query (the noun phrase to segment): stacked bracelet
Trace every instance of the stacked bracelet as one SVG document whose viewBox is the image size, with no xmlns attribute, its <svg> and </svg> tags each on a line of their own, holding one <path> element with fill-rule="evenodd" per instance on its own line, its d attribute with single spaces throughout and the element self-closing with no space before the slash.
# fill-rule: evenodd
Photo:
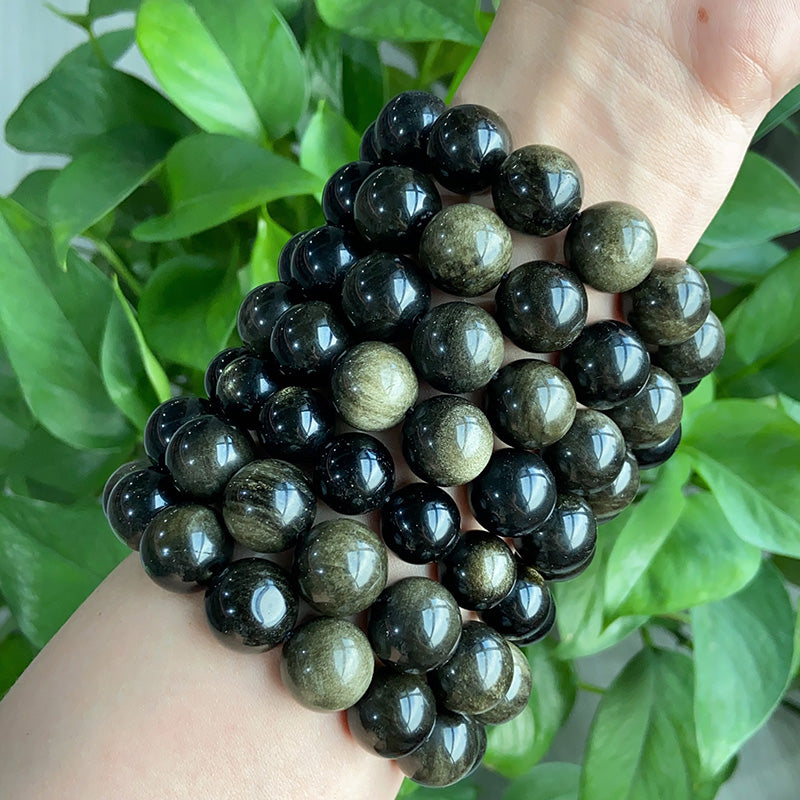
<svg viewBox="0 0 800 800">
<path fill-rule="evenodd" d="M 719 364 L 725 340 L 702 275 L 686 262 L 656 258 L 656 234 L 644 213 L 622 202 L 606 202 L 582 209 L 583 179 L 575 161 L 556 148 L 537 144 L 512 151 L 509 131 L 498 115 L 476 104 L 451 107 L 426 92 L 405 92 L 389 102 L 363 137 L 360 159 L 337 170 L 324 187 L 322 206 L 328 224 L 290 239 L 280 255 L 278 282 L 256 287 L 242 303 L 237 324 L 243 344 L 215 356 L 204 377 L 208 399 L 180 396 L 157 407 L 146 426 L 144 446 L 149 460 L 121 466 L 107 482 L 102 501 L 114 533 L 139 554 L 148 576 L 171 591 L 203 589 L 210 628 L 227 644 L 257 652 L 283 645 L 282 676 L 287 689 L 307 708 L 346 712 L 352 735 L 370 752 L 397 760 L 405 774 L 424 785 L 447 786 L 475 770 L 486 747 L 485 725 L 503 724 L 521 712 L 530 696 L 532 675 L 520 647 L 543 638 L 554 624 L 555 606 L 547 582 L 572 578 L 588 566 L 594 554 L 598 523 L 612 518 L 636 497 L 640 471 L 663 463 L 679 445 L 682 397 Z M 511 228 L 540 238 L 564 232 L 564 264 L 537 260 L 512 269 Z M 627 324 L 611 319 L 588 325 L 585 283 L 601 291 L 622 293 Z M 393 454 L 372 434 L 402 424 L 402 456 L 421 482 L 396 489 Z M 387 547 L 408 563 L 437 565 L 439 581 L 410 576 L 387 587 Z M 465 484 L 480 530 L 462 532 L 459 509 L 444 488 Z M 496 213 L 474 203 L 443 206 L 437 184 L 464 196 L 491 190 Z M 557 365 L 533 356 L 503 364 L 506 339 L 529 353 L 557 353 Z M 291 572 L 261 556 L 295 549 Z M 494 314 L 462 299 L 494 294 Z M 314 525 L 319 501 L 341 516 Z M 301 597 L 318 613 L 297 626 Z M 354 515 L 379 517 L 381 537 Z M 367 610 L 366 633 L 346 618 Z M 431 287 L 452 297 L 431 307 Z M 436 390 L 417 402 L 420 381 Z M 482 390 L 482 407 L 462 395 Z M 494 450 L 495 435 L 510 447 Z"/>
</svg>

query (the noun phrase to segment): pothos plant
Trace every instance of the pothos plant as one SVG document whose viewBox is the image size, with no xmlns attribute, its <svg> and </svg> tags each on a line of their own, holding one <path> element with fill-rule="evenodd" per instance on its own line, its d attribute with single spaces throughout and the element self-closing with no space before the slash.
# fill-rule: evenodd
<svg viewBox="0 0 800 800">
<path fill-rule="evenodd" d="M 23 100 L 6 124 L 6 140 L 20 151 L 62 154 L 67 166 L 33 172 L 0 204 L 0 555 L 0 691 L 4 691 L 77 606 L 127 552 L 109 533 L 96 497 L 113 466 L 133 457 L 150 409 L 177 391 L 202 392 L 202 371 L 216 351 L 235 343 L 234 318 L 240 300 L 251 287 L 276 278 L 276 256 L 290 234 L 323 223 L 318 198 L 324 180 L 337 166 L 356 157 L 360 134 L 389 96 L 408 88 L 431 88 L 449 97 L 471 63 L 492 18 L 468 0 L 191 0 L 91 0 L 84 15 L 60 15 L 87 34 Z M 558 635 L 527 649 L 535 680 L 529 707 L 514 722 L 491 731 L 484 768 L 502 776 L 507 798 L 711 798 L 735 768 L 737 752 L 785 699 L 798 672 L 798 630 L 789 582 L 800 586 L 800 330 L 794 303 L 800 292 L 800 248 L 790 252 L 774 239 L 800 228 L 800 187 L 776 164 L 751 151 L 729 196 L 691 258 L 718 286 L 714 310 L 725 322 L 729 349 L 719 371 L 688 398 L 683 441 L 675 458 L 654 475 L 636 505 L 602 528 L 595 561 L 579 579 L 556 587 Z M 601 693 L 581 765 L 541 763 L 581 690 Z M 608 687 L 581 683 L 581 659 L 617 645 L 629 636 L 642 644 Z M 156 88 L 114 66 L 131 47 L 138 47 L 155 76 Z M 800 103 L 800 86 L 770 114 L 755 139 L 790 122 Z M 479 779 L 437 793 L 441 798 L 477 798 Z M 123 28 L 97 35 L 96 21 L 123 11 Z M 431 794 L 410 784 L 403 793 Z"/>
</svg>

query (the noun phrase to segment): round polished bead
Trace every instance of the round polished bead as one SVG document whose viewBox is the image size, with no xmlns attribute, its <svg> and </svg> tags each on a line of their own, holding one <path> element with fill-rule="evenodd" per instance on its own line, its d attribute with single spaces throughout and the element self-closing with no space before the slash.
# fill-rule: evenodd
<svg viewBox="0 0 800 800">
<path fill-rule="evenodd" d="M 702 380 L 699 380 L 686 383 L 678 383 L 682 395 L 684 397 L 692 393 L 700 384 Z"/>
<path fill-rule="evenodd" d="M 326 225 L 312 230 L 301 239 L 293 253 L 291 266 L 292 284 L 298 287 L 306 297 L 318 299 L 329 299 L 332 294 L 338 293 L 345 275 L 362 254 L 363 246 L 355 234 L 330 225 Z"/>
<path fill-rule="evenodd" d="M 375 124 L 375 140 L 378 154 L 382 161 L 410 166 L 427 171 L 428 162 L 426 151 L 429 136 L 433 124 L 446 109 L 445 103 L 437 96 L 425 91 L 412 90 L 403 92 L 391 99 L 380 112 Z"/>
<path fill-rule="evenodd" d="M 228 562 L 233 550 L 233 543 L 215 512 L 206 506 L 191 504 L 179 504 L 162 510 L 149 523 L 141 539 L 139 551 L 141 562 L 147 575 L 165 589 L 177 592 L 188 592 L 210 582 Z"/>
<path fill-rule="evenodd" d="M 393 490 L 395 471 L 391 455 L 385 446 L 372 436 L 362 433 L 346 433 L 334 438 L 323 447 L 314 474 L 316 488 L 320 499 L 338 513 L 357 515 L 373 511 L 381 507 Z"/>
<path fill-rule="evenodd" d="M 458 507 L 452 498 L 440 488 L 426 483 L 416 483 L 405 486 L 393 493 L 381 510 L 381 533 L 386 546 L 407 563 L 424 564 L 441 558 L 455 543 L 459 535 L 461 518 Z"/>
<path fill-rule="evenodd" d="M 280 368 L 289 376 L 311 381 L 324 377 L 330 370 L 334 361 L 346 350 L 349 342 L 349 332 L 345 322 L 330 304 L 319 301 L 312 301 L 294 306 L 282 315 L 273 329 L 270 344 L 271 352 Z"/>
<path fill-rule="evenodd" d="M 341 302 L 342 310 L 355 330 L 364 338 L 390 341 L 406 336 L 430 305 L 430 288 L 428 282 L 410 260 L 399 255 L 384 253 L 374 253 L 357 262 L 346 275 L 343 283 Z"/>
<path fill-rule="evenodd" d="M 416 252 L 425 226 L 442 207 L 441 199 L 434 183 L 428 176 L 409 167 L 399 166 L 391 166 L 378 169 L 365 180 L 357 193 L 354 208 L 355 228 L 373 247 L 390 251 L 412 253 Z"/>
<path fill-rule="evenodd" d="M 547 449 L 545 457 L 552 470 L 560 490 L 585 492 L 596 490 L 610 483 L 618 473 L 625 459 L 626 449 L 624 438 L 615 422 L 603 413 L 589 409 L 578 409 L 572 426 L 562 439 Z"/>
<path fill-rule="evenodd" d="M 679 425 L 677 429 L 667 438 L 663 441 L 653 446 L 645 448 L 635 448 L 630 450 L 636 459 L 640 470 L 651 469 L 660 466 L 664 463 L 675 453 L 681 440 L 682 434 L 682 427 Z"/>
<path fill-rule="evenodd" d="M 508 688 L 499 702 L 486 712 L 474 715 L 475 720 L 484 725 L 498 725 L 509 721 L 520 715 L 527 706 L 532 690 L 532 675 L 530 665 L 523 651 L 516 645 L 509 641 L 505 642 L 511 653 L 513 665 L 512 678 Z"/>
<path fill-rule="evenodd" d="M 291 264 L 294 253 L 299 243 L 309 231 L 300 231 L 292 236 L 284 245 L 280 252 L 278 260 L 277 268 L 279 280 L 283 283 L 287 284 L 291 284 Z"/>
<path fill-rule="evenodd" d="M 608 292 L 625 292 L 640 284 L 650 274 L 655 262 L 657 250 L 657 237 L 651 222 L 640 210 L 628 204 L 615 201 L 606 201 L 584 209 L 570 226 L 564 244 L 565 257 L 569 266 L 578 272 L 585 282 L 599 291 Z"/>
<path fill-rule="evenodd" d="M 657 367 L 652 367 L 647 381 L 641 391 L 633 397 L 607 411 L 608 416 L 616 422 L 629 446 L 640 448 L 655 446 L 669 437 L 680 424 L 683 411 L 683 400 L 678 386 L 669 374 Z"/>
<path fill-rule="evenodd" d="M 232 536 L 241 544 L 256 552 L 271 553 L 281 552 L 293 546 L 299 537 L 311 529 L 316 513 L 316 501 L 312 487 L 302 472 L 295 466 L 276 458 L 251 462 L 238 471 L 230 480 L 225 488 L 223 504 L 223 517 Z"/>
<path fill-rule="evenodd" d="M 628 453 L 618 474 L 610 484 L 596 491 L 586 494 L 584 498 L 591 508 L 598 522 L 603 522 L 614 518 L 635 499 L 640 485 L 640 471 L 635 457 L 632 453 Z"/>
<path fill-rule="evenodd" d="M 581 207 L 583 188 L 582 174 L 576 163 L 564 152 L 554 147 L 540 144 L 526 146 L 513 151 L 501 164 L 492 188 L 494 204 L 498 214 L 510 227 L 521 232 L 538 236 L 550 236 L 566 228 L 573 220 Z"/>
<path fill-rule="evenodd" d="M 295 630 L 283 647 L 281 663 L 281 674 L 284 685 L 301 705 L 317 711 L 341 711 L 355 704 L 367 690 L 373 677 L 374 659 L 367 637 L 353 623 L 338 618 L 324 617 L 310 620 Z"/>
<path fill-rule="evenodd" d="M 438 181 L 446 188 L 458 194 L 470 194 L 483 191 L 491 185 L 511 148 L 511 134 L 502 119 L 490 109 L 474 104 L 465 104 L 449 108 L 433 123 L 427 145 L 427 152 L 430 168 Z"/>
<path fill-rule="evenodd" d="M 237 318 L 237 330 L 243 343 L 253 351 L 263 354 L 268 354 L 271 333 L 278 318 L 297 301 L 296 293 L 288 284 L 280 282 L 270 282 L 254 288 L 244 299 L 240 306 Z"/>
<path fill-rule="evenodd" d="M 254 354 L 245 354 L 232 361 L 222 370 L 216 385 L 216 400 L 218 408 L 227 419 L 244 428 L 251 429 L 256 427 L 261 408 L 266 400 L 280 387 L 278 371 L 268 363 L 266 359 Z"/>
<path fill-rule="evenodd" d="M 382 668 L 375 671 L 372 682 L 366 693 L 347 713 L 348 726 L 351 734 L 366 750 L 386 758 L 398 758 L 409 754 L 422 744 L 431 732 L 436 718 L 436 705 L 433 693 L 422 676 L 399 672 L 389 668 Z"/>
<path fill-rule="evenodd" d="M 326 183 L 323 189 L 321 200 L 322 211 L 328 224 L 333 226 L 354 230 L 353 207 L 356 193 L 367 176 L 376 169 L 375 165 L 366 161 L 355 161 L 344 165 L 335 171 Z"/>
<path fill-rule="evenodd" d="M 571 427 L 576 411 L 575 393 L 570 382 L 561 370 L 546 362 L 534 359 L 526 359 L 513 362 L 502 368 L 488 385 L 486 395 L 486 413 L 497 435 L 508 444 L 527 449 L 537 449 L 552 444 L 563 436 Z"/>
<path fill-rule="evenodd" d="M 109 477 L 104 486 L 102 494 L 102 504 L 103 512 L 107 513 L 110 495 L 117 484 L 124 478 L 135 472 L 147 469 L 150 465 L 149 461 L 141 460 L 134 460 L 136 461 L 127 462 L 118 467 Z"/>
<path fill-rule="evenodd" d="M 415 474 L 425 481 L 441 486 L 453 486 L 467 483 L 475 478 L 484 468 L 488 462 L 492 452 L 494 441 L 491 425 L 481 410 L 467 399 L 451 395 L 438 395 L 419 403 L 406 418 L 402 431 L 404 457 Z"/>
<path fill-rule="evenodd" d="M 510 233 L 499 217 L 492 211 L 482 206 L 468 203 L 462 203 L 449 206 L 438 213 L 426 227 L 421 239 L 419 255 L 420 263 L 435 286 L 455 296 L 474 297 L 482 295 L 496 287 L 510 266 L 512 246 Z"/>
<path fill-rule="evenodd" d="M 461 634 L 462 624 L 459 607 L 450 593 L 436 581 L 423 577 L 407 577 L 386 588 L 370 608 L 367 626 L 368 636 L 376 655 L 384 662 L 411 672 L 423 672 L 431 670 L 448 660 L 455 649 Z"/>
<path fill-rule="evenodd" d="M 163 465 L 166 448 L 175 432 L 186 422 L 199 416 L 210 413 L 210 407 L 207 401 L 192 395 L 188 395 L 173 398 L 162 403 L 152 412 L 146 424 L 144 432 L 144 450 L 153 463 L 157 465 Z"/>
<path fill-rule="evenodd" d="M 501 536 L 509 537 L 522 535 L 541 525 L 552 513 L 556 500 L 556 485 L 551 471 L 540 456 L 523 450 L 510 448 L 496 451 L 481 474 L 473 481 L 470 492 L 470 503 L 477 521 L 486 529 Z"/>
<path fill-rule="evenodd" d="M 440 562 L 438 572 L 440 581 L 451 593 L 462 608 L 473 610 L 485 610 L 500 602 L 512 588 L 516 574 L 516 564 L 511 550 L 502 538 L 486 531 L 473 530 L 463 533 L 454 546 Z"/>
<path fill-rule="evenodd" d="M 409 755 L 397 760 L 397 764 L 406 776 L 420 785 L 439 788 L 452 785 L 471 773 L 482 753 L 483 738 L 480 734 L 482 726 L 472 718 L 440 709 L 430 735 L 416 750 Z"/>
<path fill-rule="evenodd" d="M 534 568 L 521 564 L 518 567 L 516 580 L 509 594 L 497 605 L 481 613 L 482 619 L 509 640 L 519 645 L 532 643 L 544 637 L 552 627 L 555 619 L 555 604 L 549 590 L 542 577 Z"/>
<path fill-rule="evenodd" d="M 316 390 L 302 387 L 292 386 L 280 389 L 268 398 L 260 411 L 257 431 L 260 441 L 270 455 L 291 460 L 307 460 L 316 457 L 323 445 L 333 437 L 335 426 L 335 410 L 330 400 Z"/>
<path fill-rule="evenodd" d="M 695 333 L 707 318 L 710 308 L 710 294 L 708 286 L 702 274 L 686 262 L 676 259 L 663 258 L 657 260 L 651 272 L 644 281 L 627 293 L 623 300 L 626 309 L 628 322 L 635 328 L 645 342 L 657 345 L 671 345 L 683 342 Z"/>
<path fill-rule="evenodd" d="M 416 375 L 406 356 L 398 349 L 386 343 L 377 341 L 368 341 L 357 344 L 345 353 L 337 362 L 332 373 L 331 388 L 333 401 L 342 419 L 349 425 L 360 430 L 371 431 L 385 430 L 398 424 L 416 401 L 418 392 L 418 383 Z"/>
<path fill-rule="evenodd" d="M 375 138 L 375 122 L 372 122 L 366 129 L 361 139 L 359 149 L 359 160 L 376 165 L 380 164 L 380 159 L 377 149 L 377 144 Z"/>
<path fill-rule="evenodd" d="M 411 344 L 411 357 L 419 376 L 441 391 L 460 393 L 473 391 L 485 386 L 500 367 L 504 352 L 503 336 L 497 324 L 488 312 L 476 305 L 459 300 L 434 307 L 420 320 L 414 331 Z"/>
<path fill-rule="evenodd" d="M 577 400 L 586 406 L 599 409 L 608 409 L 636 395 L 644 386 L 650 373 L 650 357 L 645 345 L 631 327 L 615 320 L 604 320 L 586 326 L 574 343 L 560 353 L 560 366 L 573 385 Z"/>
<path fill-rule="evenodd" d="M 547 261 L 532 261 L 521 265 L 510 272 L 503 278 L 496 292 L 496 318 L 500 327 L 512 342 L 524 350 L 540 353 L 552 352 L 564 349 L 576 339 L 585 326 L 588 309 L 588 300 L 583 283 L 573 271 L 559 264 Z"/>
<path fill-rule="evenodd" d="M 295 624 L 298 612 L 297 590 L 289 573 L 277 564 L 260 558 L 242 558 L 229 563 L 206 591 L 205 600 L 206 615 L 212 629 L 225 644 L 235 649 L 243 649 L 252 652 L 265 651 L 273 648 L 285 641 Z"/>
<path fill-rule="evenodd" d="M 248 348 L 244 347 L 235 347 L 226 349 L 216 354 L 206 370 L 204 378 L 204 386 L 207 397 L 213 400 L 215 396 L 217 382 L 222 371 L 227 365 L 237 358 L 250 352 Z"/>
<path fill-rule="evenodd" d="M 712 372 L 719 365 L 725 352 L 725 333 L 720 321 L 713 312 L 709 312 L 708 316 L 699 330 L 686 341 L 678 344 L 660 347 L 654 357 L 655 363 L 671 375 L 680 385 L 694 383 Z"/>
<path fill-rule="evenodd" d="M 205 415 L 184 424 L 173 436 L 167 449 L 165 463 L 179 489 L 192 497 L 209 499 L 220 495 L 232 476 L 256 457 L 253 442 L 246 433 L 213 415 Z"/>
<path fill-rule="evenodd" d="M 362 611 L 370 606 L 385 587 L 387 578 L 387 559 L 386 548 L 376 533 L 363 524 L 354 520 L 340 518 L 322 522 L 300 537 L 294 558 L 294 569 L 301 592 L 307 601 L 319 612 L 332 616 L 348 616 Z"/>
<path fill-rule="evenodd" d="M 515 541 L 517 552 L 524 563 L 535 568 L 545 580 L 565 580 L 576 576 L 588 566 L 594 556 L 597 532 L 597 526 L 594 514 L 585 499 L 573 494 L 559 494 L 553 514 L 543 525 Z"/>
</svg>

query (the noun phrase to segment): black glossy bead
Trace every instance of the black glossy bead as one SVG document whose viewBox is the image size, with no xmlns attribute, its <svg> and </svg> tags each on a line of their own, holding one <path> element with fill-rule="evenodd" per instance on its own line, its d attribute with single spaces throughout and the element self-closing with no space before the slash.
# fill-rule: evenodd
<svg viewBox="0 0 800 800">
<path fill-rule="evenodd" d="M 462 624 L 460 609 L 452 595 L 436 581 L 423 577 L 409 577 L 400 580 L 385 589 L 369 610 L 367 632 L 375 654 L 384 662 L 411 672 L 426 672 L 442 664 L 453 654 L 461 634 Z"/>
<path fill-rule="evenodd" d="M 261 354 L 268 354 L 271 333 L 278 318 L 299 300 L 296 293 L 287 283 L 271 282 L 254 288 L 244 299 L 240 306 L 237 318 L 237 330 L 244 345 Z"/>
<path fill-rule="evenodd" d="M 608 409 L 636 395 L 644 386 L 650 373 L 650 357 L 644 343 L 630 326 L 614 320 L 604 320 L 586 326 L 574 343 L 560 353 L 560 366 L 573 385 L 578 402 L 595 409 Z"/>
<path fill-rule="evenodd" d="M 533 682 L 530 665 L 524 652 L 516 645 L 511 642 L 507 641 L 507 645 L 512 654 L 513 668 L 512 680 L 504 696 L 499 703 L 486 712 L 473 716 L 477 721 L 484 725 L 496 725 L 505 723 L 520 715 L 527 706 L 531 694 Z"/>
<path fill-rule="evenodd" d="M 672 435 L 663 441 L 653 446 L 645 448 L 635 448 L 631 450 L 638 463 L 640 470 L 651 469 L 659 466 L 666 462 L 675 452 L 681 440 L 682 434 L 682 427 L 679 425 Z"/>
<path fill-rule="evenodd" d="M 512 141 L 508 128 L 500 117 L 488 108 L 474 104 L 465 104 L 449 108 L 435 121 L 431 129 L 427 146 L 428 161 L 435 177 L 444 187 L 458 194 L 470 194 L 480 192 L 488 188 L 495 179 L 501 165 L 511 149 Z"/>
<path fill-rule="evenodd" d="M 617 425 L 607 416 L 601 412 L 589 409 L 578 409 L 572 426 L 564 437 L 546 450 L 545 458 L 553 473 L 560 490 L 586 492 L 598 489 L 613 481 L 625 460 L 626 448 L 624 438 Z"/>
<path fill-rule="evenodd" d="M 681 385 L 698 381 L 712 372 L 719 365 L 725 352 L 725 333 L 721 323 L 713 312 L 709 312 L 707 319 L 696 333 L 687 340 L 679 344 L 660 347 L 654 356 L 654 362 L 665 370 Z"/>
<path fill-rule="evenodd" d="M 375 165 L 366 161 L 355 161 L 344 165 L 335 171 L 326 183 L 323 189 L 321 200 L 322 211 L 328 224 L 334 226 L 354 230 L 353 207 L 356 193 L 367 176 L 376 169 Z"/>
<path fill-rule="evenodd" d="M 470 492 L 470 503 L 477 521 L 486 529 L 501 536 L 511 537 L 522 535 L 541 525 L 552 513 L 556 500 L 556 484 L 550 469 L 540 456 L 524 450 L 508 448 L 494 452 L 483 472 L 473 481 Z"/>
<path fill-rule="evenodd" d="M 140 560 L 148 576 L 165 589 L 177 592 L 193 591 L 210 582 L 227 564 L 233 551 L 233 543 L 215 512 L 206 506 L 191 504 L 180 504 L 164 509 L 148 524 L 140 543 Z"/>
<path fill-rule="evenodd" d="M 106 515 L 111 529 L 119 539 L 133 550 L 138 550 L 141 537 L 150 521 L 162 510 L 178 502 L 179 494 L 169 475 L 149 467 L 128 473 L 118 481 L 109 494 L 106 506 Z"/>
<path fill-rule="evenodd" d="M 366 179 L 357 193 L 354 208 L 355 229 L 375 248 L 404 253 L 416 253 L 425 226 L 442 207 L 441 199 L 434 183 L 428 176 L 409 167 L 391 166 L 378 169 Z"/>
<path fill-rule="evenodd" d="M 360 433 L 346 433 L 334 438 L 322 448 L 314 474 L 315 483 L 320 499 L 338 513 L 358 515 L 375 510 L 382 506 L 393 490 L 395 470 L 391 455 L 385 446 L 371 435 Z"/>
<path fill-rule="evenodd" d="M 167 449 L 165 463 L 178 488 L 191 497 L 211 499 L 221 495 L 229 479 L 240 469 L 256 457 L 254 444 L 247 434 L 230 424 L 212 415 L 205 415 L 184 424 L 173 436 Z"/>
<path fill-rule="evenodd" d="M 358 261 L 346 275 L 342 287 L 341 308 L 355 330 L 363 338 L 390 341 L 406 336 L 430 305 L 430 287 L 427 281 L 409 259 L 395 254 L 374 253 Z"/>
<path fill-rule="evenodd" d="M 286 284 L 291 284 L 291 266 L 294 253 L 299 243 L 308 231 L 300 231 L 292 236 L 284 245 L 279 255 L 277 268 L 279 280 Z"/>
<path fill-rule="evenodd" d="M 150 462 L 143 460 L 137 460 L 135 461 L 127 462 L 118 467 L 109 477 L 106 482 L 102 494 L 102 504 L 103 512 L 107 514 L 109 498 L 113 489 L 122 479 L 135 472 L 150 468 Z"/>
<path fill-rule="evenodd" d="M 245 354 L 229 363 L 221 372 L 216 387 L 216 401 L 219 409 L 225 417 L 236 424 L 248 429 L 256 427 L 261 408 L 265 401 L 280 388 L 278 371 L 268 363 L 266 359 L 254 354 Z"/>
<path fill-rule="evenodd" d="M 386 163 L 405 164 L 425 171 L 428 165 L 427 152 L 427 143 L 433 124 L 446 109 L 445 103 L 435 95 L 424 91 L 405 91 L 392 98 L 384 107 L 379 114 L 375 124 L 375 140 L 379 157 Z"/>
<path fill-rule="evenodd" d="M 235 347 L 226 349 L 215 355 L 205 372 L 204 381 L 204 386 L 207 397 L 213 400 L 215 396 L 217 381 L 223 369 L 230 363 L 237 358 L 250 352 L 249 348 L 243 347 Z"/>
<path fill-rule="evenodd" d="M 425 314 L 414 329 L 411 344 L 411 358 L 420 377 L 441 391 L 456 393 L 470 392 L 485 386 L 500 367 L 504 353 L 504 343 L 502 333 L 496 322 L 488 312 L 475 304 L 459 301 L 437 305 Z"/>
<path fill-rule="evenodd" d="M 355 234 L 329 224 L 315 229 L 306 234 L 298 243 L 292 257 L 291 272 L 291 284 L 298 287 L 305 296 L 312 299 L 329 300 L 339 292 L 345 275 L 362 254 L 363 246 Z"/>
<path fill-rule="evenodd" d="M 551 594 L 541 575 L 533 568 L 519 563 L 515 583 L 508 595 L 497 605 L 481 613 L 482 619 L 509 640 L 519 645 L 532 643 L 542 638 L 548 633 L 555 621 L 555 604 Z"/>
<path fill-rule="evenodd" d="M 414 564 L 424 564 L 441 558 L 455 543 L 459 536 L 461 517 L 455 501 L 441 488 L 425 483 L 415 483 L 405 486 L 393 493 L 381 510 L 381 531 L 385 545 L 406 562 Z"/>
<path fill-rule="evenodd" d="M 299 537 L 311 529 L 316 513 L 316 500 L 311 484 L 300 469 L 284 461 L 276 459 L 251 461 L 230 478 L 225 488 L 222 512 L 226 524 L 232 536 L 241 544 L 256 552 L 271 553 L 281 552 L 293 546 Z"/>
<path fill-rule="evenodd" d="M 372 122 L 366 129 L 361 139 L 359 150 L 359 160 L 376 165 L 380 165 L 380 158 L 378 154 L 375 136 L 375 122 Z"/>
<path fill-rule="evenodd" d="M 636 496 L 640 485 L 640 474 L 638 464 L 635 457 L 632 453 L 628 453 L 619 472 L 611 483 L 595 491 L 585 494 L 584 498 L 594 513 L 598 523 L 611 520 L 632 503 Z"/>
<path fill-rule="evenodd" d="M 582 173 L 572 158 L 557 148 L 546 145 L 528 145 L 513 151 L 501 164 L 492 187 L 493 201 L 498 214 L 510 227 L 521 232 L 538 236 L 550 236 L 566 228 L 572 221 L 580 209 L 582 201 L 583 183 Z"/>
<path fill-rule="evenodd" d="M 486 531 L 475 530 L 463 533 L 454 546 L 441 560 L 438 571 L 440 581 L 451 593 L 462 608 L 473 610 L 485 610 L 500 602 L 512 588 L 516 575 L 516 563 L 511 550 L 502 538 Z"/>
<path fill-rule="evenodd" d="M 701 381 L 697 380 L 686 383 L 678 383 L 682 395 L 685 397 L 695 390 L 699 385 Z"/>
<path fill-rule="evenodd" d="M 314 381 L 327 375 L 336 359 L 347 349 L 350 336 L 346 323 L 330 304 L 320 301 L 312 301 L 294 306 L 282 315 L 273 329 L 270 345 L 272 354 L 280 368 L 289 376 L 304 381 Z"/>
<path fill-rule="evenodd" d="M 656 260 L 652 271 L 642 282 L 627 293 L 623 299 L 628 321 L 637 331 L 646 343 L 658 345 L 674 345 L 686 340 L 696 332 L 707 318 L 710 308 L 710 292 L 704 277 L 696 268 L 681 260 L 664 258 Z"/>
<path fill-rule="evenodd" d="M 559 494 L 553 514 L 543 525 L 515 541 L 516 550 L 524 563 L 535 568 L 545 580 L 565 580 L 576 576 L 588 566 L 594 556 L 597 532 L 597 525 L 594 514 L 585 499 L 573 494 Z"/>
<path fill-rule="evenodd" d="M 423 676 L 399 672 L 389 668 L 382 668 L 375 671 L 372 682 L 366 693 L 347 713 L 348 726 L 351 734 L 366 750 L 386 758 L 397 758 L 410 754 L 426 740 L 432 729 L 436 718 L 436 705 L 434 696 Z"/>
<path fill-rule="evenodd" d="M 588 310 L 588 301 L 584 285 L 576 273 L 562 265 L 547 261 L 532 261 L 521 265 L 510 272 L 502 279 L 496 293 L 496 308 L 495 317 L 500 327 L 512 342 L 521 348 L 530 352 L 543 353 L 562 350 L 573 342 L 584 328 Z"/>
<path fill-rule="evenodd" d="M 280 389 L 268 398 L 261 409 L 256 429 L 261 442 L 269 454 L 275 457 L 301 461 L 316 457 L 323 445 L 333 437 L 336 419 L 335 410 L 330 400 L 316 390 L 302 387 L 292 386 Z"/>
<path fill-rule="evenodd" d="M 207 401 L 192 395 L 187 395 L 173 398 L 162 403 L 152 412 L 145 426 L 143 439 L 145 452 L 154 464 L 163 466 L 166 449 L 173 435 L 184 423 L 201 415 L 210 413 L 210 407 Z"/>
<path fill-rule="evenodd" d="M 235 649 L 257 652 L 269 650 L 285 641 L 295 624 L 298 612 L 298 599 L 296 587 L 288 572 L 277 564 L 260 558 L 242 558 L 229 563 L 206 591 L 205 600 L 206 615 L 212 629 L 221 641 Z"/>
</svg>

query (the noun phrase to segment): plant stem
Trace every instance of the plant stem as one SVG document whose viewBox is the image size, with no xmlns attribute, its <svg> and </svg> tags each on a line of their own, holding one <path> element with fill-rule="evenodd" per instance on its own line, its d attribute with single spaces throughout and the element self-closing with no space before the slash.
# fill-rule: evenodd
<svg viewBox="0 0 800 800">
<path fill-rule="evenodd" d="M 605 689 L 597 685 L 582 681 L 577 682 L 577 687 L 581 690 L 592 693 L 601 695 L 605 694 Z"/>
<path fill-rule="evenodd" d="M 89 238 L 96 248 L 99 254 L 103 256 L 121 280 L 125 283 L 137 299 L 141 296 L 143 288 L 141 282 L 136 278 L 122 259 L 113 249 L 108 243 L 100 239 Z"/>
<path fill-rule="evenodd" d="M 639 629 L 640 635 L 645 646 L 653 650 L 655 647 L 652 637 L 649 631 L 645 626 Z"/>
</svg>

